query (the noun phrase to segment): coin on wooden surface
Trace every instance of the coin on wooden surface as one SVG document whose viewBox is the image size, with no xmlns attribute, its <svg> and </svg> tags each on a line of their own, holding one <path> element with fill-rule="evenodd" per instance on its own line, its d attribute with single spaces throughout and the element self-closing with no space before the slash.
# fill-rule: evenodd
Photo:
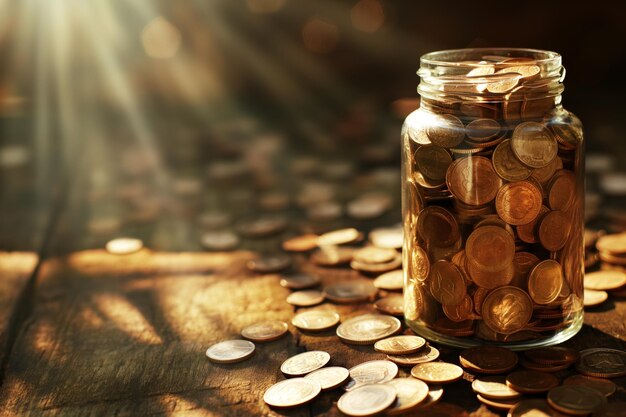
<svg viewBox="0 0 626 417">
<path fill-rule="evenodd" d="M 370 246 L 356 249 L 353 255 L 353 260 L 360 263 L 371 264 L 378 264 L 385 263 L 389 262 L 393 260 L 398 256 L 398 252 L 394 249 L 387 249 Z"/>
<path fill-rule="evenodd" d="M 551 408 L 545 399 L 524 399 L 518 403 L 508 412 L 507 417 L 562 417 L 562 415 Z"/>
<path fill-rule="evenodd" d="M 366 263 L 360 262 L 354 259 L 350 263 L 350 267 L 361 272 L 369 274 L 378 274 L 394 270 L 398 268 L 402 267 L 402 256 L 396 252 L 396 256 L 391 261 L 383 263 Z"/>
<path fill-rule="evenodd" d="M 464 125 L 458 117 L 450 114 L 437 114 L 432 117 L 426 131 L 428 137 L 432 143 L 441 147 L 448 148 L 456 146 L 462 142 L 465 136 Z"/>
<path fill-rule="evenodd" d="M 572 385 L 583 386 L 596 390 L 606 397 L 608 397 L 615 393 L 617 387 L 615 383 L 607 379 L 591 377 L 582 375 L 572 375 L 564 380 L 563 383 L 564 386 L 568 385 Z"/>
<path fill-rule="evenodd" d="M 596 390 L 585 386 L 569 385 L 565 385 L 551 389 L 547 396 L 547 400 L 550 406 L 562 412 L 572 415 L 587 415 L 599 410 L 607 404 L 606 397 Z"/>
<path fill-rule="evenodd" d="M 530 297 L 526 292 L 516 287 L 508 286 L 504 286 L 491 291 L 485 298 L 482 304 L 481 314 L 485 323 L 489 328 L 498 333 L 511 334 L 523 329 L 530 320 L 533 310 L 533 305 Z"/>
<path fill-rule="evenodd" d="M 502 181 L 495 171 L 491 162 L 488 158 L 480 156 L 472 156 L 460 159 L 450 166 L 446 180 L 449 189 L 452 194 L 463 203 L 470 205 L 483 205 L 489 203 L 495 198 Z"/>
<path fill-rule="evenodd" d="M 424 401 L 429 396 L 429 388 L 427 384 L 420 380 L 412 378 L 396 378 L 384 383 L 395 388 L 397 395 L 396 400 L 391 407 L 385 411 L 385 415 L 394 415 L 404 413 L 414 408 Z"/>
<path fill-rule="evenodd" d="M 321 247 L 324 246 L 334 246 L 352 243 L 358 240 L 361 236 L 360 232 L 354 228 L 344 228 L 324 233 L 318 237 L 317 241 L 317 245 Z"/>
<path fill-rule="evenodd" d="M 302 378 L 292 378 L 278 382 L 267 389 L 263 397 L 264 402 L 271 406 L 284 408 L 289 407 L 293 407 L 307 403 L 319 395 L 321 388 L 319 383 L 313 380 Z"/>
<path fill-rule="evenodd" d="M 431 362 L 439 358 L 440 352 L 435 348 L 431 346 L 425 346 L 417 352 L 412 354 L 400 355 L 387 355 L 387 359 L 388 359 L 397 364 L 403 366 L 412 366 L 421 363 Z"/>
<path fill-rule="evenodd" d="M 384 273 L 378 276 L 373 282 L 374 286 L 380 289 L 391 291 L 403 290 L 404 278 L 403 270 L 401 269 Z"/>
<path fill-rule="evenodd" d="M 603 303 L 608 300 L 608 293 L 605 291 L 601 291 L 584 289 L 583 302 L 585 307 L 594 307 L 599 305 Z"/>
<path fill-rule="evenodd" d="M 568 238 L 570 237 L 571 223 L 566 214 L 560 211 L 551 211 L 544 215 L 539 223 L 537 234 L 539 240 L 543 247 L 550 251 L 557 251 L 563 248 L 567 242 Z"/>
<path fill-rule="evenodd" d="M 249 269 L 255 272 L 264 274 L 267 273 L 271 273 L 283 271 L 291 266 L 291 259 L 288 255 L 280 254 L 276 254 L 274 255 L 265 255 L 255 259 L 248 261 L 246 265 Z"/>
<path fill-rule="evenodd" d="M 626 272 L 619 270 L 602 270 L 594 272 L 586 273 L 584 277 L 584 288 L 590 290 L 611 290 L 619 288 L 626 285 Z"/>
<path fill-rule="evenodd" d="M 374 349 L 379 352 L 391 355 L 406 355 L 414 353 L 418 351 L 425 346 L 426 340 L 421 337 L 413 335 L 397 335 L 399 336 L 394 336 L 377 341 L 374 346 Z"/>
<path fill-rule="evenodd" d="M 372 314 L 364 314 L 349 319 L 343 322 L 337 329 L 336 333 L 339 338 L 346 343 L 353 344 L 373 344 L 377 341 L 395 334 L 401 329 L 401 322 L 396 318 L 388 315 Z"/>
<path fill-rule="evenodd" d="M 553 210 L 567 211 L 574 200 L 576 188 L 576 181 L 574 173 L 571 171 L 563 169 L 557 171 L 550 181 L 548 188 L 548 205 Z"/>
<path fill-rule="evenodd" d="M 344 387 L 347 390 L 351 390 L 361 385 L 383 383 L 391 380 L 397 376 L 398 372 L 398 366 L 394 363 L 387 360 L 372 360 L 360 364 L 350 368 L 350 379 Z"/>
<path fill-rule="evenodd" d="M 411 370 L 411 375 L 416 378 L 429 383 L 439 384 L 440 385 L 454 382 L 462 378 L 463 372 L 462 368 L 454 364 L 443 362 L 427 362 L 415 365 Z"/>
<path fill-rule="evenodd" d="M 615 402 L 611 402 L 606 405 L 603 409 L 595 413 L 594 412 L 594 417 L 624 417 L 624 411 L 626 408 L 626 401 L 617 401 Z"/>
<path fill-rule="evenodd" d="M 520 393 L 529 394 L 537 394 L 547 392 L 559 385 L 559 379 L 549 373 L 526 370 L 521 371 L 517 371 L 507 375 L 506 380 L 507 385 Z"/>
<path fill-rule="evenodd" d="M 292 324 L 300 330 L 311 331 L 321 331 L 329 329 L 338 324 L 340 320 L 339 314 L 333 311 L 319 310 L 311 310 L 296 314 L 292 320 Z"/>
<path fill-rule="evenodd" d="M 501 178 L 508 181 L 519 181 L 527 178 L 531 175 L 532 170 L 520 162 L 512 151 L 509 138 L 501 142 L 493 151 L 492 158 L 494 169 Z"/>
<path fill-rule="evenodd" d="M 337 403 L 338 409 L 343 413 L 349 416 L 371 416 L 379 413 L 390 407 L 396 401 L 396 390 L 392 386 L 380 384 L 370 384 L 357 387 L 352 390 L 347 392 L 340 397 Z"/>
<path fill-rule="evenodd" d="M 618 350 L 605 348 L 595 348 L 591 349 L 586 349 L 580 352 L 580 358 L 576 366 L 576 370 L 580 373 L 589 376 L 604 378 L 614 378 L 626 375 L 626 352 Z"/>
<path fill-rule="evenodd" d="M 505 184 L 499 190 L 496 197 L 496 210 L 499 216 L 507 223 L 513 225 L 521 225 L 529 223 L 538 217 L 542 206 L 542 198 L 541 191 L 532 182 L 523 180 Z"/>
<path fill-rule="evenodd" d="M 557 299 L 562 289 L 563 283 L 563 274 L 561 265 L 555 260 L 548 259 L 540 262 L 531 270 L 528 282 L 528 291 L 531 298 L 536 304 L 548 304 Z"/>
<path fill-rule="evenodd" d="M 474 332 L 474 320 L 468 320 L 461 322 L 455 322 L 451 320 L 446 317 L 440 317 L 430 326 L 435 330 L 442 333 L 452 336 L 471 336 Z"/>
<path fill-rule="evenodd" d="M 430 273 L 430 262 L 427 253 L 420 247 L 414 244 L 410 251 L 408 270 L 408 279 L 415 279 L 421 282 L 425 281 L 428 277 Z"/>
<path fill-rule="evenodd" d="M 467 240 L 465 250 L 468 261 L 481 270 L 491 272 L 502 271 L 508 266 L 512 264 L 515 253 L 515 243 L 513 237 L 505 230 L 497 226 L 487 225 L 476 229 L 471 233 Z"/>
<path fill-rule="evenodd" d="M 320 276 L 303 273 L 294 273 L 284 276 L 280 281 L 280 285 L 283 287 L 295 290 L 300 290 L 309 288 L 317 286 L 321 281 Z"/>
<path fill-rule="evenodd" d="M 403 231 L 401 227 L 397 227 L 393 227 L 377 228 L 372 230 L 369 234 L 369 239 L 372 244 L 376 247 L 390 249 L 401 249 L 403 244 Z"/>
<path fill-rule="evenodd" d="M 258 238 L 265 237 L 277 234 L 283 231 L 287 227 L 287 223 L 285 219 L 281 217 L 260 217 L 253 219 L 247 219 L 238 223 L 237 226 L 237 230 L 241 235 L 252 238 Z"/>
<path fill-rule="evenodd" d="M 438 206 L 430 206 L 425 208 L 419 213 L 417 223 L 417 230 L 420 237 L 430 245 L 438 247 L 448 247 L 455 243 L 460 237 L 460 230 L 457 222 L 454 216 L 447 210 Z"/>
<path fill-rule="evenodd" d="M 331 246 L 327 247 L 323 247 L 313 253 L 310 258 L 313 263 L 322 266 L 336 266 L 348 263 L 352 260 L 354 249 L 346 247 L 334 247 Z"/>
<path fill-rule="evenodd" d="M 131 254 L 137 252 L 143 248 L 143 243 L 140 239 L 123 237 L 114 239 L 106 243 L 106 249 L 109 253 L 117 255 L 124 255 Z"/>
<path fill-rule="evenodd" d="M 356 303 L 370 300 L 374 298 L 377 292 L 376 287 L 369 281 L 362 280 L 356 281 L 349 281 L 341 282 L 325 286 L 323 291 L 325 298 L 336 303 Z"/>
<path fill-rule="evenodd" d="M 231 250 L 235 248 L 239 245 L 240 241 L 239 237 L 235 233 L 231 231 L 225 230 L 220 231 L 212 231 L 206 232 L 201 235 L 201 244 L 207 249 L 217 251 L 222 251 Z"/>
<path fill-rule="evenodd" d="M 551 364 L 575 363 L 579 358 L 579 353 L 575 349 L 559 346 L 551 346 L 549 347 L 543 347 L 531 349 L 524 351 L 524 356 L 530 360 L 538 363 Z"/>
<path fill-rule="evenodd" d="M 252 356 L 255 350 L 255 346 L 252 342 L 245 340 L 228 340 L 213 345 L 207 349 L 206 356 L 212 361 L 218 363 L 233 363 L 242 361 Z"/>
<path fill-rule="evenodd" d="M 502 400 L 515 399 L 519 399 L 522 395 L 510 387 L 506 383 L 506 378 L 503 376 L 490 376 L 477 378 L 472 382 L 472 388 L 474 392 L 486 398 Z"/>
<path fill-rule="evenodd" d="M 445 305 L 452 305 L 461 303 L 466 295 L 466 287 L 465 280 L 461 272 L 457 266 L 450 262 L 445 260 L 440 260 L 432 264 L 429 279 L 429 289 L 431 294 L 436 300 Z"/>
<path fill-rule="evenodd" d="M 323 351 L 308 351 L 296 355 L 289 358 L 283 362 L 280 368 L 285 375 L 292 376 L 302 376 L 325 366 L 330 360 L 330 354 Z"/>
<path fill-rule="evenodd" d="M 381 298 L 374 303 L 373 305 L 376 310 L 384 314 L 387 314 L 395 316 L 404 316 L 404 299 L 403 295 L 399 294 L 395 294 L 385 297 Z"/>
<path fill-rule="evenodd" d="M 609 234 L 597 238 L 596 247 L 600 252 L 604 252 L 613 255 L 626 255 L 626 232 L 621 232 L 623 233 Z"/>
<path fill-rule="evenodd" d="M 551 373 L 562 371 L 570 367 L 573 364 L 571 363 L 553 364 L 539 363 L 532 361 L 525 357 L 520 360 L 520 365 L 524 368 L 530 370 Z"/>
<path fill-rule="evenodd" d="M 327 367 L 321 368 L 306 375 L 304 378 L 315 381 L 319 383 L 323 391 L 335 389 L 342 385 L 350 376 L 348 369 L 338 366 Z"/>
<path fill-rule="evenodd" d="M 292 293 L 287 296 L 286 300 L 289 304 L 300 307 L 307 307 L 319 304 L 324 301 L 324 296 L 321 291 L 315 290 L 302 290 L 300 291 L 296 291 Z"/>
<path fill-rule="evenodd" d="M 317 248 L 318 235 L 314 234 L 303 234 L 305 235 L 295 236 L 290 238 L 282 242 L 282 249 L 289 252 L 307 252 Z"/>
<path fill-rule="evenodd" d="M 558 151 L 558 147 L 555 138 L 544 124 L 536 122 L 528 121 L 517 125 L 512 135 L 511 144 L 512 149 L 518 159 L 526 165 L 532 168 L 540 168 L 549 164 L 556 156 Z"/>
<path fill-rule="evenodd" d="M 241 333 L 244 338 L 257 342 L 266 342 L 276 340 L 285 335 L 288 331 L 288 327 L 287 323 L 280 321 L 265 321 L 250 325 L 244 328 Z"/>
<path fill-rule="evenodd" d="M 487 374 L 498 374 L 507 372 L 514 368 L 518 362 L 518 357 L 516 353 L 508 349 L 494 346 L 477 346 L 462 351 L 459 357 L 461 365 L 465 368 L 475 372 Z"/>
</svg>

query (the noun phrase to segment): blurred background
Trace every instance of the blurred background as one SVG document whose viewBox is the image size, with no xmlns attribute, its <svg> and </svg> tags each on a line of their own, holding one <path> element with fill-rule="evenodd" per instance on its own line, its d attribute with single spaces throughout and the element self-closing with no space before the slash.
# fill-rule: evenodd
<svg viewBox="0 0 626 417">
<path fill-rule="evenodd" d="M 383 191 L 389 198 L 399 198 L 399 134 L 403 117 L 418 106 L 416 71 L 420 55 L 432 50 L 485 46 L 529 47 L 560 52 L 567 72 L 563 105 L 583 119 L 588 141 L 590 182 L 617 197 L 626 193 L 626 177 L 618 171 L 626 153 L 623 128 L 626 56 L 624 12 L 617 2 L 586 2 L 572 7 L 571 2 L 430 2 L 378 0 L 313 1 L 291 0 L 54 0 L 0 0 L 0 249 L 39 249 L 59 227 L 67 237 L 65 250 L 102 245 L 109 238 L 120 234 L 142 236 L 158 249 L 181 249 L 197 239 L 195 227 L 246 216 L 298 210 L 329 220 L 359 194 Z M 588 203 L 591 213 L 602 201 L 591 190 Z M 389 220 L 399 220 L 400 212 L 393 212 Z"/>
</svg>

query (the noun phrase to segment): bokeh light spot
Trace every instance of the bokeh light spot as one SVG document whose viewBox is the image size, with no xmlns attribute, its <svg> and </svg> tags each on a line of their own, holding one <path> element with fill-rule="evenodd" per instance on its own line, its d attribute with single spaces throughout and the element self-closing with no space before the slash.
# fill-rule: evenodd
<svg viewBox="0 0 626 417">
<path fill-rule="evenodd" d="M 350 16 L 352 24 L 356 29 L 369 33 L 372 33 L 378 30 L 384 23 L 385 17 L 383 7 L 379 0 L 361 0 L 351 9 Z"/>
<path fill-rule="evenodd" d="M 315 17 L 308 20 L 304 25 L 302 29 L 302 35 L 304 44 L 307 49 L 313 52 L 320 53 L 327 53 L 333 50 L 337 45 L 339 38 L 339 29 L 335 24 L 317 17 Z"/>
<path fill-rule="evenodd" d="M 181 43 L 181 35 L 179 30 L 172 24 L 162 17 L 157 17 L 150 22 L 143 30 L 141 36 L 142 45 L 147 55 L 153 58 L 162 59 L 172 58 L 177 52 Z"/>
</svg>

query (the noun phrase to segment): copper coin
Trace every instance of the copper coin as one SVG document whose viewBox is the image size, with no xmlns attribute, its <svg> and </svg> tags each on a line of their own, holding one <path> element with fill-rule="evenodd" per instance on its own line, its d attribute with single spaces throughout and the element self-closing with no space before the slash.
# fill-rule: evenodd
<svg viewBox="0 0 626 417">
<path fill-rule="evenodd" d="M 495 172 L 503 179 L 509 181 L 518 181 L 526 179 L 531 175 L 532 171 L 518 160 L 511 148 L 510 140 L 508 139 L 501 142 L 495 149 L 492 156 L 492 160 Z"/>
<path fill-rule="evenodd" d="M 284 270 L 290 267 L 292 263 L 290 257 L 286 255 L 282 254 L 276 254 L 274 255 L 266 255 L 249 261 L 245 264 L 250 270 L 262 274 L 279 272 Z"/>
<path fill-rule="evenodd" d="M 360 386 L 342 395 L 337 402 L 338 409 L 344 414 L 350 416 L 372 416 L 379 413 L 388 408 L 396 401 L 396 390 L 391 386 L 379 384 L 369 384 Z"/>
<path fill-rule="evenodd" d="M 311 331 L 322 331 L 333 327 L 339 323 L 340 317 L 338 313 L 332 311 L 318 310 L 311 310 L 296 314 L 292 320 L 292 324 L 300 330 Z"/>
<path fill-rule="evenodd" d="M 441 333 L 453 336 L 470 336 L 474 333 L 474 329 L 473 320 L 467 320 L 460 322 L 455 322 L 451 320 L 446 317 L 441 317 L 434 322 L 431 326 L 435 330 Z"/>
<path fill-rule="evenodd" d="M 598 238 L 596 243 L 596 247 L 600 252 L 604 252 L 613 255 L 626 255 L 626 231 L 621 233 L 603 235 Z"/>
<path fill-rule="evenodd" d="M 530 360 L 526 358 L 522 358 L 520 361 L 520 365 L 526 369 L 536 371 L 551 373 L 562 371 L 570 367 L 573 363 L 556 364 L 552 364 L 538 363 Z"/>
<path fill-rule="evenodd" d="M 562 169 L 556 172 L 549 184 L 548 189 L 548 203 L 551 209 L 565 211 L 570 207 L 574 199 L 576 188 L 576 180 L 574 175 L 571 171 Z"/>
<path fill-rule="evenodd" d="M 584 289 L 583 302 L 585 307 L 594 307 L 600 305 L 605 302 L 608 298 L 608 293 L 605 291 L 600 291 Z"/>
<path fill-rule="evenodd" d="M 391 261 L 383 263 L 364 263 L 353 259 L 350 263 L 351 268 L 365 273 L 372 274 L 379 274 L 385 272 L 391 271 L 398 268 L 402 266 L 402 259 L 401 255 L 396 252 L 396 256 Z"/>
<path fill-rule="evenodd" d="M 433 182 L 443 184 L 445 181 L 447 169 L 452 162 L 452 157 L 448 151 L 442 147 L 435 145 L 425 145 L 420 147 L 419 147 L 415 153 L 414 157 L 417 168 L 427 179 Z"/>
<path fill-rule="evenodd" d="M 289 304 L 300 307 L 307 307 L 316 305 L 322 303 L 324 300 L 324 296 L 321 291 L 315 290 L 303 290 L 299 291 L 296 291 L 290 294 L 289 295 L 286 300 Z"/>
<path fill-rule="evenodd" d="M 225 230 L 221 231 L 211 231 L 203 233 L 201 237 L 201 243 L 206 249 L 218 251 L 222 251 L 231 250 L 235 248 L 239 245 L 240 241 L 239 237 L 231 231 Z"/>
<path fill-rule="evenodd" d="M 596 390 L 588 387 L 572 385 L 567 385 L 554 388 L 548 393 L 547 400 L 550 405 L 557 410 L 561 411 L 570 415 L 586 415 L 602 409 L 607 403 L 606 397 Z"/>
<path fill-rule="evenodd" d="M 520 402 L 520 399 L 493 399 L 484 397 L 477 393 L 476 397 L 480 402 L 492 408 L 499 410 L 510 410 Z"/>
<path fill-rule="evenodd" d="M 367 264 L 381 264 L 390 262 L 397 258 L 398 252 L 394 249 L 384 249 L 371 246 L 370 247 L 366 247 L 355 250 L 353 256 L 353 260 L 360 263 Z"/>
<path fill-rule="evenodd" d="M 518 362 L 517 354 L 512 351 L 505 348 L 490 346 L 477 346 L 462 351 L 459 357 L 461 365 L 465 368 L 475 372 L 486 374 L 498 374 L 507 372 L 514 368 Z"/>
<path fill-rule="evenodd" d="M 508 386 L 521 393 L 528 394 L 537 394 L 547 392 L 559 385 L 559 379 L 548 373 L 523 370 L 525 371 L 517 371 L 510 374 L 506 377 L 506 382 Z"/>
<path fill-rule="evenodd" d="M 490 160 L 481 156 L 471 156 L 460 159 L 449 167 L 447 178 L 448 188 L 453 195 L 462 202 L 469 205 L 483 205 L 488 203 L 495 198 L 501 184 L 501 180 L 496 173 Z"/>
<path fill-rule="evenodd" d="M 523 353 L 528 359 L 538 363 L 551 364 L 556 364 L 573 363 L 577 361 L 579 357 L 578 351 L 573 349 L 560 346 L 553 346 L 549 347 L 543 347 L 527 350 Z"/>
<path fill-rule="evenodd" d="M 589 376 L 604 378 L 614 378 L 626 375 L 626 353 L 619 350 L 603 348 L 596 348 L 592 349 L 587 349 L 580 352 L 580 359 L 576 366 L 576 370 L 580 373 Z"/>
<path fill-rule="evenodd" d="M 473 264 L 468 262 L 468 273 L 474 283 L 483 288 L 491 289 L 509 284 L 515 275 L 514 263 L 509 264 L 506 268 L 501 271 L 483 271 Z"/>
<path fill-rule="evenodd" d="M 517 181 L 519 182 L 508 183 L 501 187 L 497 194 L 496 201 L 496 210 L 499 216 L 507 223 L 513 225 L 521 225 L 529 223 L 536 219 L 540 212 L 542 205 L 542 197 L 541 192 L 531 181 Z"/>
<path fill-rule="evenodd" d="M 477 378 L 472 382 L 472 388 L 475 393 L 479 394 L 485 398 L 489 398 L 499 400 L 506 400 L 519 399 L 522 395 L 510 387 L 506 383 L 506 378 L 503 376 L 490 376 Z"/>
<path fill-rule="evenodd" d="M 308 374 L 303 378 L 315 381 L 320 384 L 322 391 L 331 390 L 337 388 L 347 381 L 350 375 L 348 369 L 339 366 L 323 367 Z"/>
<path fill-rule="evenodd" d="M 387 382 L 395 378 L 398 373 L 398 366 L 393 362 L 386 360 L 372 360 L 357 365 L 349 369 L 350 378 L 347 384 L 343 388 L 348 391 L 353 389 L 361 385 L 372 384 L 379 384 Z"/>
<path fill-rule="evenodd" d="M 520 161 L 531 168 L 540 168 L 549 164 L 556 156 L 558 151 L 558 147 L 555 138 L 545 125 L 535 122 L 529 121 L 518 124 L 514 130 L 511 141 L 512 150 Z"/>
<path fill-rule="evenodd" d="M 285 335 L 288 331 L 288 327 L 287 323 L 280 321 L 266 321 L 253 324 L 244 328 L 241 333 L 244 338 L 257 342 L 264 342 L 276 340 Z"/>
<path fill-rule="evenodd" d="M 538 243 L 537 230 L 537 225 L 550 210 L 545 206 L 541 206 L 539 214 L 531 222 L 524 224 L 516 226 L 517 235 L 523 242 L 530 243 Z"/>
<path fill-rule="evenodd" d="M 385 415 L 394 415 L 404 413 L 414 408 L 426 400 L 429 394 L 429 388 L 427 384 L 420 380 L 413 378 L 396 378 L 385 383 L 386 385 L 390 385 L 396 390 L 397 394 L 396 400 L 392 406 L 385 410 Z"/>
<path fill-rule="evenodd" d="M 551 408 L 545 399 L 526 399 L 521 401 L 509 411 L 507 417 L 562 417 L 562 415 Z"/>
<path fill-rule="evenodd" d="M 425 382 L 441 385 L 454 382 L 460 379 L 463 375 L 463 370 L 458 366 L 450 363 L 442 362 L 427 362 L 415 365 L 411 370 L 411 374 L 412 376 Z"/>
<path fill-rule="evenodd" d="M 484 142 L 489 140 L 497 136 L 500 132 L 501 126 L 496 120 L 492 119 L 483 118 L 479 118 L 471 121 L 466 127 L 466 134 L 469 139 L 479 142 Z"/>
<path fill-rule="evenodd" d="M 439 114 L 433 116 L 426 131 L 427 136 L 433 144 L 446 148 L 454 147 L 462 142 L 465 136 L 464 125 L 458 117 L 450 114 Z"/>
<path fill-rule="evenodd" d="M 503 270 L 512 264 L 515 252 L 515 244 L 513 239 L 510 234 L 500 227 L 494 226 L 483 226 L 473 231 L 467 239 L 465 250 L 468 261 L 483 271 L 494 272 Z"/>
<path fill-rule="evenodd" d="M 408 271 L 408 279 L 415 279 L 421 282 L 425 281 L 428 277 L 430 273 L 430 264 L 428 256 L 426 252 L 420 247 L 414 244 L 410 249 L 410 253 Z"/>
<path fill-rule="evenodd" d="M 352 260 L 354 249 L 345 247 L 324 247 L 319 250 L 313 253 L 310 258 L 312 262 L 322 266 L 336 266 L 348 263 Z"/>
<path fill-rule="evenodd" d="M 318 382 L 309 379 L 301 378 L 291 378 L 277 383 L 268 388 L 263 397 L 264 402 L 271 406 L 285 408 L 298 406 L 306 403 L 318 396 L 321 391 L 321 387 Z"/>
<path fill-rule="evenodd" d="M 514 269 L 515 271 L 514 276 L 509 285 L 515 286 L 524 290 L 527 290 L 528 284 L 528 280 L 529 274 L 533 267 L 540 261 L 537 256 L 529 252 L 516 252 L 514 259 Z"/>
<path fill-rule="evenodd" d="M 314 287 L 320 284 L 321 280 L 319 276 L 302 273 L 295 273 L 282 277 L 279 284 L 283 287 L 295 290 L 299 290 Z"/>
<path fill-rule="evenodd" d="M 561 265 L 557 262 L 549 259 L 540 262 L 531 271 L 528 282 L 528 289 L 531 299 L 538 304 L 548 304 L 557 299 L 561 291 L 563 284 L 563 274 Z"/>
<path fill-rule="evenodd" d="M 374 286 L 380 289 L 391 291 L 398 291 L 403 289 L 404 281 L 404 277 L 403 270 L 400 269 L 384 273 L 376 278 L 373 282 Z"/>
<path fill-rule="evenodd" d="M 504 286 L 491 291 L 486 297 L 482 304 L 481 314 L 486 325 L 495 332 L 505 334 L 512 334 L 524 328 L 530 320 L 532 315 L 533 307 L 531 299 L 526 292 L 516 287 L 508 286 Z"/>
<path fill-rule="evenodd" d="M 377 341 L 374 346 L 374 349 L 379 352 L 391 355 L 406 355 L 414 353 L 418 351 L 425 346 L 426 342 L 422 337 L 411 335 L 397 335 L 399 336 L 394 336 Z"/>
<path fill-rule="evenodd" d="M 451 305 L 445 304 L 442 306 L 445 315 L 451 320 L 457 322 L 461 322 L 469 319 L 473 317 L 473 313 L 474 309 L 473 302 L 472 298 L 466 294 L 461 302 L 457 304 Z"/>
<path fill-rule="evenodd" d="M 452 214 L 444 208 L 437 206 L 429 206 L 420 212 L 418 217 L 417 228 L 418 232 L 422 239 L 426 241 L 430 245 L 438 247 L 448 247 L 455 243 L 460 237 L 460 233 L 458 223 Z"/>
<path fill-rule="evenodd" d="M 325 298 L 336 303 L 357 303 L 367 301 L 373 299 L 378 291 L 371 282 L 363 280 L 355 280 L 336 283 L 324 287 L 323 293 Z"/>
<path fill-rule="evenodd" d="M 360 239 L 361 233 L 357 230 L 353 228 L 346 228 L 325 233 L 319 236 L 317 240 L 317 245 L 321 247 L 324 246 L 334 246 L 352 243 Z"/>
<path fill-rule="evenodd" d="M 289 252 L 307 252 L 317 248 L 318 235 L 312 234 L 306 234 L 304 235 L 296 236 L 283 241 L 282 245 L 282 249 Z"/>
<path fill-rule="evenodd" d="M 382 298 L 376 301 L 373 306 L 377 310 L 382 313 L 397 316 L 403 316 L 404 312 L 404 299 L 403 295 L 396 294 Z"/>
<path fill-rule="evenodd" d="M 432 265 L 429 280 L 429 287 L 431 294 L 436 300 L 445 305 L 452 305 L 461 303 L 466 295 L 466 286 L 464 278 L 458 267 L 446 260 L 441 260 L 436 262 Z"/>
<path fill-rule="evenodd" d="M 336 333 L 339 338 L 346 343 L 351 344 L 373 344 L 377 341 L 396 334 L 401 328 L 401 322 L 396 318 L 388 315 L 374 314 L 364 314 L 349 319 L 345 321 L 337 328 Z"/>
<path fill-rule="evenodd" d="M 369 236 L 369 241 L 376 247 L 384 249 L 401 249 L 403 244 L 403 231 L 401 227 L 386 227 L 384 228 L 377 228 L 370 231 Z"/>
<path fill-rule="evenodd" d="M 296 355 L 289 358 L 282 363 L 280 369 L 285 375 L 292 376 L 303 376 L 313 371 L 323 367 L 330 361 L 330 356 L 327 352 L 321 351 L 308 351 Z"/>
<path fill-rule="evenodd" d="M 509 66 L 504 68 L 497 71 L 497 73 L 514 73 L 519 74 L 524 81 L 529 79 L 538 78 L 542 69 L 536 65 L 519 65 L 517 66 Z"/>
<path fill-rule="evenodd" d="M 545 185 L 552 179 L 555 173 L 563 168 L 563 162 L 561 158 L 557 156 L 549 164 L 544 167 L 540 168 L 536 168 L 532 170 L 531 177 L 538 181 L 540 184 Z"/>
<path fill-rule="evenodd" d="M 431 362 L 439 358 L 440 352 L 435 348 L 431 346 L 425 346 L 417 352 L 412 354 L 400 355 L 387 355 L 387 359 L 399 365 L 404 366 L 412 366 L 421 363 Z"/>
<path fill-rule="evenodd" d="M 597 378 L 581 375 L 574 375 L 567 378 L 562 382 L 564 386 L 570 385 L 583 386 L 593 389 L 599 392 L 606 397 L 608 397 L 615 393 L 616 389 L 616 384 L 611 381 L 607 379 Z"/>
<path fill-rule="evenodd" d="M 252 356 L 255 350 L 255 346 L 252 342 L 245 340 L 228 340 L 213 345 L 206 350 L 206 355 L 212 362 L 228 364 L 229 363 L 234 363 L 242 361 Z"/>
<path fill-rule="evenodd" d="M 571 225 L 569 218 L 562 211 L 551 211 L 544 216 L 541 220 L 538 229 L 538 237 L 543 247 L 550 251 L 554 252 L 563 248 L 567 242 L 568 238 L 570 237 Z"/>
<path fill-rule="evenodd" d="M 586 273 L 584 277 L 584 288 L 590 290 L 610 290 L 617 289 L 625 285 L 626 285 L 626 272 L 619 270 L 602 270 L 600 271 Z"/>
<path fill-rule="evenodd" d="M 251 219 L 240 222 L 237 226 L 238 233 L 244 236 L 252 238 L 258 238 L 265 237 L 277 234 L 283 231 L 287 227 L 287 223 L 285 219 L 280 217 L 259 217 L 261 218 Z"/>
</svg>

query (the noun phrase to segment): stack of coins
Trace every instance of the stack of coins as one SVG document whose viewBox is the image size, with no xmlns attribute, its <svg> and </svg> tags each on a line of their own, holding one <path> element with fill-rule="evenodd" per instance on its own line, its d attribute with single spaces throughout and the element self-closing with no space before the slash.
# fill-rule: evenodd
<svg viewBox="0 0 626 417">
<path fill-rule="evenodd" d="M 582 313 L 583 216 L 581 159 L 582 127 L 577 118 L 559 107 L 553 96 L 546 94 L 549 81 L 541 77 L 542 68 L 532 60 L 485 57 L 471 72 L 459 77 L 458 87 L 465 79 L 493 74 L 503 74 L 484 85 L 472 85 L 481 101 L 450 99 L 446 101 L 423 97 L 422 108 L 408 116 L 404 128 L 404 170 L 403 201 L 405 237 L 405 272 L 407 276 L 405 315 L 416 326 L 450 337 L 472 337 L 495 342 L 516 342 L 547 337 L 579 321 Z"/>
</svg>

